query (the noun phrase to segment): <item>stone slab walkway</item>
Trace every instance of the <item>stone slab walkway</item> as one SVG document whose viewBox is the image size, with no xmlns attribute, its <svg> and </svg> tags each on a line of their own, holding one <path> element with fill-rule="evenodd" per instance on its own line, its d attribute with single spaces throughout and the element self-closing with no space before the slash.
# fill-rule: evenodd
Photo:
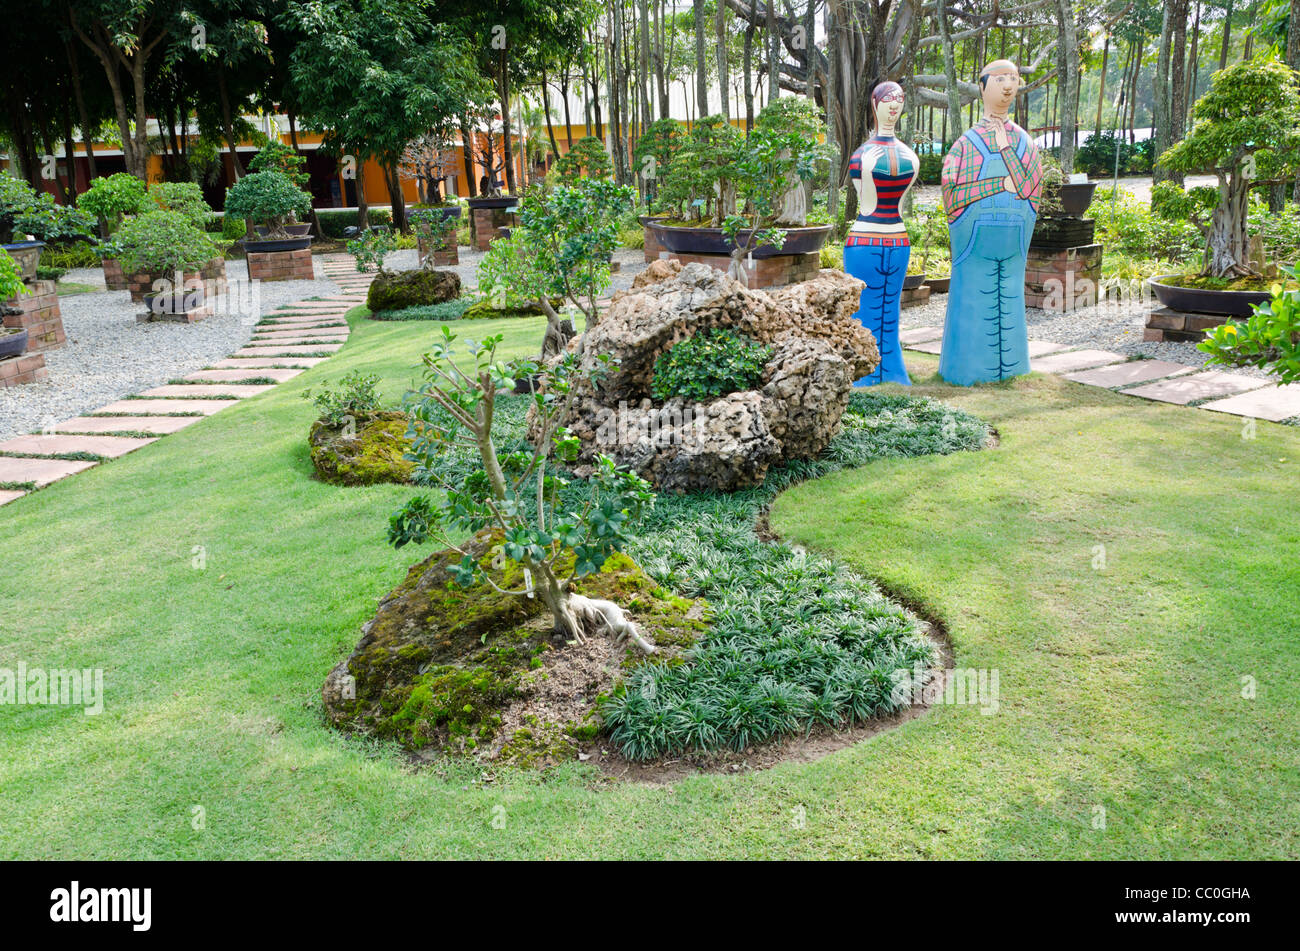
<svg viewBox="0 0 1300 951">
<path fill-rule="evenodd" d="M 117 400 L 83 415 L 62 421 L 37 434 L 16 437 L 0 443 L 0 506 L 13 502 L 33 490 L 141 448 L 293 378 L 340 350 L 350 334 L 345 315 L 350 309 L 364 303 L 372 275 L 358 273 L 350 255 L 325 255 L 315 261 L 317 272 L 342 287 L 341 293 L 289 304 L 260 320 L 249 343 L 228 357 L 174 382 L 142 391 L 137 397 Z M 97 458 L 59 458 L 79 455 Z"/>
<path fill-rule="evenodd" d="M 1030 340 L 1031 369 L 1038 372 L 1061 374 L 1067 380 L 1150 400 L 1180 405 L 1194 404 L 1202 409 L 1277 422 L 1300 417 L 1300 384 L 1287 386 L 1271 385 L 1263 379 L 1160 360 L 1130 360 L 1124 354 L 1089 348 L 1071 348 L 1052 342 Z M 900 332 L 900 339 L 905 349 L 932 354 L 941 353 L 942 327 L 919 327 Z"/>
</svg>

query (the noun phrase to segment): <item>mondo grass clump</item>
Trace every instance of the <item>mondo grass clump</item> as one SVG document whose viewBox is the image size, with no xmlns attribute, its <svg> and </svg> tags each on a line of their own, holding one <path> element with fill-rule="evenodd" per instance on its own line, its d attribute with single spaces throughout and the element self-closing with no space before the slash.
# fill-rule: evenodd
<svg viewBox="0 0 1300 951">
<path fill-rule="evenodd" d="M 772 738 L 824 725 L 837 728 L 894 712 L 901 705 L 895 694 L 895 672 L 933 667 L 937 655 L 918 618 L 884 596 L 874 583 L 830 559 L 762 540 L 754 533 L 757 521 L 774 498 L 790 485 L 879 458 L 979 450 L 990 434 L 984 421 L 927 398 L 855 392 L 845 413 L 841 432 L 819 459 L 791 464 L 770 472 L 763 486 L 730 494 L 660 495 L 626 551 L 657 583 L 681 596 L 706 599 L 713 608 L 709 627 L 696 647 L 672 664 L 647 660 L 628 670 L 621 685 L 597 704 L 603 730 L 626 758 L 643 761 L 674 753 L 737 750 Z M 504 450 L 523 444 L 527 397 L 505 397 L 498 400 L 498 435 Z M 576 509 L 591 490 L 588 482 L 572 477 L 565 494 Z M 476 465 L 467 449 L 463 459 L 447 453 L 443 462 L 450 468 Z"/>
<path fill-rule="evenodd" d="M 370 313 L 370 319 L 382 321 L 452 321 L 461 319 L 475 302 L 474 297 L 462 297 L 452 300 L 430 305 L 420 305 L 397 310 L 382 310 Z"/>
</svg>

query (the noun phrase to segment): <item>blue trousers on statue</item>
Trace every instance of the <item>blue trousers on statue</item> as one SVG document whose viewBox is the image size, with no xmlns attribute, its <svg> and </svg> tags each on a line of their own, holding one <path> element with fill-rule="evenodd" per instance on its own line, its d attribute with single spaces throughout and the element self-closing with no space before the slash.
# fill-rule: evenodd
<svg viewBox="0 0 1300 951">
<path fill-rule="evenodd" d="M 1026 257 L 1036 215 L 1030 203 L 1007 191 L 982 199 L 967 207 L 949 227 L 953 262 L 938 374 L 948 383 L 961 386 L 998 381 L 1030 372 L 1024 294 Z M 980 179 L 1006 176 L 1006 163 L 998 153 L 989 151 L 978 134 L 973 136 L 983 156 Z"/>
<path fill-rule="evenodd" d="M 865 283 L 856 317 L 875 337 L 880 354 L 880 363 L 876 370 L 855 382 L 854 386 L 869 386 L 888 381 L 910 386 L 910 381 L 904 365 L 899 336 L 899 319 L 901 294 L 910 255 L 910 248 L 907 244 L 895 245 L 846 245 L 844 252 L 845 272 Z"/>
</svg>

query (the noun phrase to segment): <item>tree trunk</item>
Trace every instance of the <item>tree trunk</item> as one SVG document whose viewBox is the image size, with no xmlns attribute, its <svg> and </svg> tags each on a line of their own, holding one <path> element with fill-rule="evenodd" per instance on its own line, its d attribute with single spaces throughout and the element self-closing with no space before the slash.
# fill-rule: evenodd
<svg viewBox="0 0 1300 951">
<path fill-rule="evenodd" d="M 942 49 L 944 74 L 949 116 L 945 140 L 955 141 L 964 131 L 962 120 L 953 45 L 948 26 L 948 17 L 946 0 L 936 0 L 936 18 Z"/>
<path fill-rule="evenodd" d="M 1249 241 L 1247 229 L 1247 217 L 1249 182 L 1238 175 L 1232 174 L 1222 192 L 1223 197 L 1212 216 L 1205 252 L 1205 275 L 1219 277 L 1236 277 L 1253 273 L 1249 260 Z"/>
<path fill-rule="evenodd" d="M 409 225 L 407 219 L 404 195 L 401 185 L 398 161 L 395 159 L 384 168 L 386 184 L 390 199 L 392 224 L 393 228 L 404 234 L 410 234 Z"/>
<path fill-rule="evenodd" d="M 1171 97 L 1170 118 L 1170 145 L 1176 144 L 1184 137 L 1186 129 L 1187 105 L 1185 94 L 1186 70 L 1186 41 L 1189 0 L 1168 0 L 1174 9 L 1174 21 L 1172 27 L 1172 48 L 1170 56 L 1170 93 Z M 1181 186 L 1184 180 L 1182 173 L 1174 173 L 1169 177 Z"/>
<path fill-rule="evenodd" d="M 1234 0 L 1227 0 L 1225 11 L 1221 48 L 1220 47 L 1219 69 L 1221 70 L 1227 67 L 1228 56 L 1230 48 L 1230 38 L 1231 34 L 1232 18 L 1234 10 Z"/>
<path fill-rule="evenodd" d="M 500 51 L 500 81 L 499 88 L 503 134 L 503 150 L 507 190 L 508 194 L 517 194 L 516 187 L 510 117 L 510 91 L 508 50 L 504 48 Z"/>
<path fill-rule="evenodd" d="M 365 158 L 357 153 L 356 163 L 355 187 L 358 211 L 357 225 L 362 232 L 370 228 L 368 203 L 365 193 Z"/>
<path fill-rule="evenodd" d="M 1159 42 L 1159 52 L 1153 86 L 1154 97 L 1153 108 L 1153 183 L 1174 179 L 1174 174 L 1159 164 L 1159 157 L 1173 144 L 1171 110 L 1170 67 L 1174 6 L 1177 0 L 1168 0 L 1163 10 L 1161 35 Z M 1134 91 L 1138 85 L 1135 75 Z"/>
<path fill-rule="evenodd" d="M 767 0 L 766 7 L 766 37 L 768 55 L 767 59 L 768 77 L 768 86 L 767 103 L 773 102 L 780 96 L 780 71 L 781 39 L 777 27 L 777 22 L 775 8 L 775 0 Z"/>
<path fill-rule="evenodd" d="M 1102 65 L 1101 64 L 1097 109 L 1093 132 L 1095 134 L 1099 133 L 1102 127 L 1106 82 L 1106 75 L 1111 37 L 1109 31 L 1107 31 L 1104 43 Z"/>
<path fill-rule="evenodd" d="M 717 64 L 720 93 L 720 113 L 730 121 L 730 106 L 728 84 L 728 70 L 726 36 L 725 4 L 719 0 L 716 4 L 715 29 L 717 48 Z"/>
<path fill-rule="evenodd" d="M 475 197 L 477 193 L 477 182 L 474 174 L 473 161 L 474 144 L 473 139 L 474 134 L 470 129 L 467 117 L 461 116 L 459 126 L 462 138 L 463 162 L 466 175 L 467 189 L 467 197 Z"/>
<path fill-rule="evenodd" d="M 830 156 L 828 179 L 828 219 L 832 226 L 837 226 L 839 213 L 839 193 L 841 148 L 837 138 L 840 125 L 839 109 L 840 101 L 839 91 L 840 81 L 840 35 L 836 13 L 839 0 L 828 0 L 824 16 L 828 64 L 827 87 L 824 94 L 826 118 L 826 139 Z M 749 30 L 754 29 L 751 23 Z"/>
<path fill-rule="evenodd" d="M 1059 125 L 1060 165 L 1067 176 L 1073 171 L 1077 132 L 1077 102 L 1079 83 L 1079 55 L 1075 19 L 1071 0 L 1057 0 L 1058 19 L 1061 32 L 1057 47 L 1060 118 Z"/>
<path fill-rule="evenodd" d="M 229 99 L 224 68 L 217 66 L 219 99 L 222 117 L 223 130 L 229 150 L 233 181 L 238 182 L 244 173 L 239 161 L 235 136 L 231 105 Z"/>
<path fill-rule="evenodd" d="M 93 131 L 90 126 L 88 112 L 85 103 L 80 73 L 71 39 L 65 39 L 65 48 L 68 60 L 75 105 L 87 159 L 89 178 L 97 177 L 97 167 L 93 147 Z"/>
<path fill-rule="evenodd" d="M 553 156 L 559 156 L 558 145 L 553 127 L 548 85 L 545 70 L 542 69 L 540 89 L 544 112 L 547 131 Z"/>
<path fill-rule="evenodd" d="M 708 107 L 708 91 L 705 52 L 705 34 L 704 25 L 705 13 L 704 0 L 693 0 L 693 15 L 695 36 L 696 84 L 696 105 L 699 117 L 703 117 L 709 114 Z"/>
</svg>

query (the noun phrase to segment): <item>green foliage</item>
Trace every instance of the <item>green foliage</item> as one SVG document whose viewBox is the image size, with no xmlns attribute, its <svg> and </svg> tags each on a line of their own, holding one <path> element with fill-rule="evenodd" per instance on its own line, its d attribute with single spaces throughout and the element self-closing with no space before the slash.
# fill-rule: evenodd
<svg viewBox="0 0 1300 951">
<path fill-rule="evenodd" d="M 455 245 L 459 219 L 445 214 L 441 209 L 418 206 L 408 211 L 408 222 L 425 241 L 426 248 L 430 251 L 441 251 Z M 426 263 L 432 263 L 432 253 Z"/>
<path fill-rule="evenodd" d="M 77 198 L 77 207 L 99 219 L 107 234 L 111 235 L 120 227 L 123 216 L 134 214 L 148 207 L 145 183 L 135 176 L 125 173 L 117 173 L 112 175 L 93 179 L 88 189 Z"/>
<path fill-rule="evenodd" d="M 322 236 L 337 240 L 341 238 L 346 227 L 355 227 L 359 225 L 357 210 L 318 210 L 315 216 L 320 225 Z M 391 226 L 391 212 L 387 209 L 371 209 L 368 216 L 371 227 Z"/>
<path fill-rule="evenodd" d="M 943 154 L 927 153 L 918 157 L 919 161 L 917 183 L 923 185 L 941 185 Z"/>
<path fill-rule="evenodd" d="M 1184 267 L 1198 265 L 1203 246 L 1203 235 L 1196 225 L 1186 219 L 1170 220 L 1156 216 L 1147 205 L 1122 190 L 1114 200 L 1108 197 L 1095 200 L 1090 211 L 1096 221 L 1096 241 L 1104 246 L 1107 255 L 1114 253 L 1137 259 L 1156 259 L 1170 261 Z"/>
<path fill-rule="evenodd" d="M 1300 262 L 1300 205 L 1288 203 L 1278 212 L 1271 211 L 1266 202 L 1255 200 L 1252 204 L 1248 214 L 1248 232 L 1252 237 L 1259 236 L 1265 260 L 1289 264 Z"/>
<path fill-rule="evenodd" d="M 75 268 L 92 268 L 100 266 L 100 257 L 94 246 L 85 242 L 79 242 L 63 245 L 48 245 L 41 250 L 40 265 L 49 268 L 67 270 Z"/>
<path fill-rule="evenodd" d="M 728 202 L 718 203 L 718 186 L 725 196 L 730 187 L 729 167 L 731 155 L 744 135 L 720 115 L 711 115 L 696 121 L 666 168 L 660 170 L 659 198 L 655 208 L 678 218 L 710 218 L 720 226 Z"/>
<path fill-rule="evenodd" d="M 843 249 L 841 245 L 828 242 L 819 251 L 819 267 L 823 269 L 829 268 L 844 271 Z"/>
<path fill-rule="evenodd" d="M 85 212 L 73 207 L 59 205 L 51 195 L 43 192 L 38 194 L 28 183 L 14 177 L 7 172 L 0 170 L 0 244 L 24 240 L 29 233 L 35 240 L 50 242 L 65 242 L 90 236 L 94 223 L 93 219 Z"/>
<path fill-rule="evenodd" d="M 375 320 L 390 321 L 411 321 L 416 320 L 439 321 L 448 321 L 461 319 L 475 300 L 471 297 L 462 297 L 436 304 L 414 306 L 398 310 L 385 310 L 370 313 L 370 318 Z"/>
<path fill-rule="evenodd" d="M 679 397 L 694 401 L 704 401 L 735 392 L 754 389 L 761 379 L 764 366 L 772 356 L 772 349 L 733 329 L 722 328 L 705 331 L 674 345 L 656 360 L 652 381 L 652 393 L 657 400 L 664 400 Z"/>
<path fill-rule="evenodd" d="M 1218 204 L 1219 198 L 1218 188 L 1206 186 L 1196 187 L 1188 191 L 1171 181 L 1162 181 L 1154 185 L 1152 190 L 1151 209 L 1154 214 L 1165 221 L 1188 221 L 1194 223 L 1202 223 Z"/>
<path fill-rule="evenodd" d="M 1105 130 L 1088 136 L 1075 152 L 1075 170 L 1085 172 L 1091 176 L 1104 178 L 1113 175 L 1116 170 L 1116 150 L 1118 150 L 1118 171 L 1120 175 L 1131 174 L 1149 174 L 1151 170 L 1151 159 L 1153 148 L 1153 141 L 1149 139 L 1138 143 L 1129 143 L 1122 133 Z"/>
<path fill-rule="evenodd" d="M 111 240 L 101 243 L 100 252 L 103 256 L 120 258 L 125 273 L 140 272 L 165 273 L 196 270 L 218 255 L 217 247 L 210 237 L 179 212 L 157 209 L 126 219 Z"/>
<path fill-rule="evenodd" d="M 237 241 L 243 238 L 247 232 L 247 225 L 244 219 L 228 214 L 222 217 L 221 235 L 223 239 L 231 241 Z"/>
<path fill-rule="evenodd" d="M 317 388 L 304 390 L 302 397 L 312 401 L 320 413 L 321 420 L 334 427 L 343 425 L 348 417 L 355 418 L 382 410 L 382 404 L 377 392 L 379 377 L 373 374 L 364 374 L 357 370 L 353 370 L 341 378 L 336 385 L 324 384 Z"/>
<path fill-rule="evenodd" d="M 1300 160 L 1300 77 L 1289 67 L 1273 59 L 1258 57 L 1213 73 L 1211 89 L 1196 102 L 1192 112 L 1196 122 L 1186 137 L 1158 158 L 1161 165 L 1172 170 L 1187 172 L 1217 171 L 1237 176 L 1250 156 L 1254 156 L 1257 180 L 1280 178 L 1293 174 Z"/>
<path fill-rule="evenodd" d="M 668 168 L 687 135 L 686 127 L 679 121 L 669 117 L 653 121 L 637 141 L 633 153 L 636 174 L 644 180 L 649 188 L 657 190 L 657 182 L 662 172 Z"/>
<path fill-rule="evenodd" d="M 250 172 L 277 171 L 286 175 L 293 183 L 301 188 L 305 188 L 310 180 L 310 175 L 305 171 L 306 159 L 291 147 L 276 139 L 270 139 L 249 162 Z"/>
<path fill-rule="evenodd" d="M 190 182 L 161 182 L 148 187 L 148 196 L 160 208 L 180 213 L 196 227 L 206 231 L 212 211 L 203 196 L 202 190 L 198 184 Z"/>
<path fill-rule="evenodd" d="M 6 250 L 0 248 L 0 301 L 7 300 L 29 292 L 22 280 L 21 271 L 16 263 Z"/>
<path fill-rule="evenodd" d="M 560 181 L 568 185 L 573 185 L 582 177 L 594 179 L 609 179 L 612 174 L 612 163 L 601 140 L 589 135 L 577 141 L 572 148 L 556 161 L 555 170 Z"/>
<path fill-rule="evenodd" d="M 1198 344 L 1198 349 L 1210 354 L 1210 363 L 1231 366 L 1265 368 L 1283 384 L 1300 383 L 1300 291 L 1284 289 L 1282 285 L 1273 285 L 1271 300 L 1255 307 L 1253 315 L 1244 322 L 1232 321 L 1207 332 L 1207 339 Z M 1294 278 L 1298 275 L 1295 268 L 1285 267 L 1284 272 Z"/>
<path fill-rule="evenodd" d="M 396 249 L 396 243 L 391 231 L 381 226 L 367 231 L 347 243 L 347 251 L 354 257 L 357 271 L 364 273 L 373 269 L 378 272 L 384 272 L 384 257 Z"/>
<path fill-rule="evenodd" d="M 225 212 L 227 217 L 250 219 L 269 228 L 269 236 L 282 232 L 283 225 L 295 216 L 308 214 L 311 208 L 310 196 L 295 184 L 289 176 L 279 171 L 270 170 L 248 174 L 227 190 Z"/>
</svg>

